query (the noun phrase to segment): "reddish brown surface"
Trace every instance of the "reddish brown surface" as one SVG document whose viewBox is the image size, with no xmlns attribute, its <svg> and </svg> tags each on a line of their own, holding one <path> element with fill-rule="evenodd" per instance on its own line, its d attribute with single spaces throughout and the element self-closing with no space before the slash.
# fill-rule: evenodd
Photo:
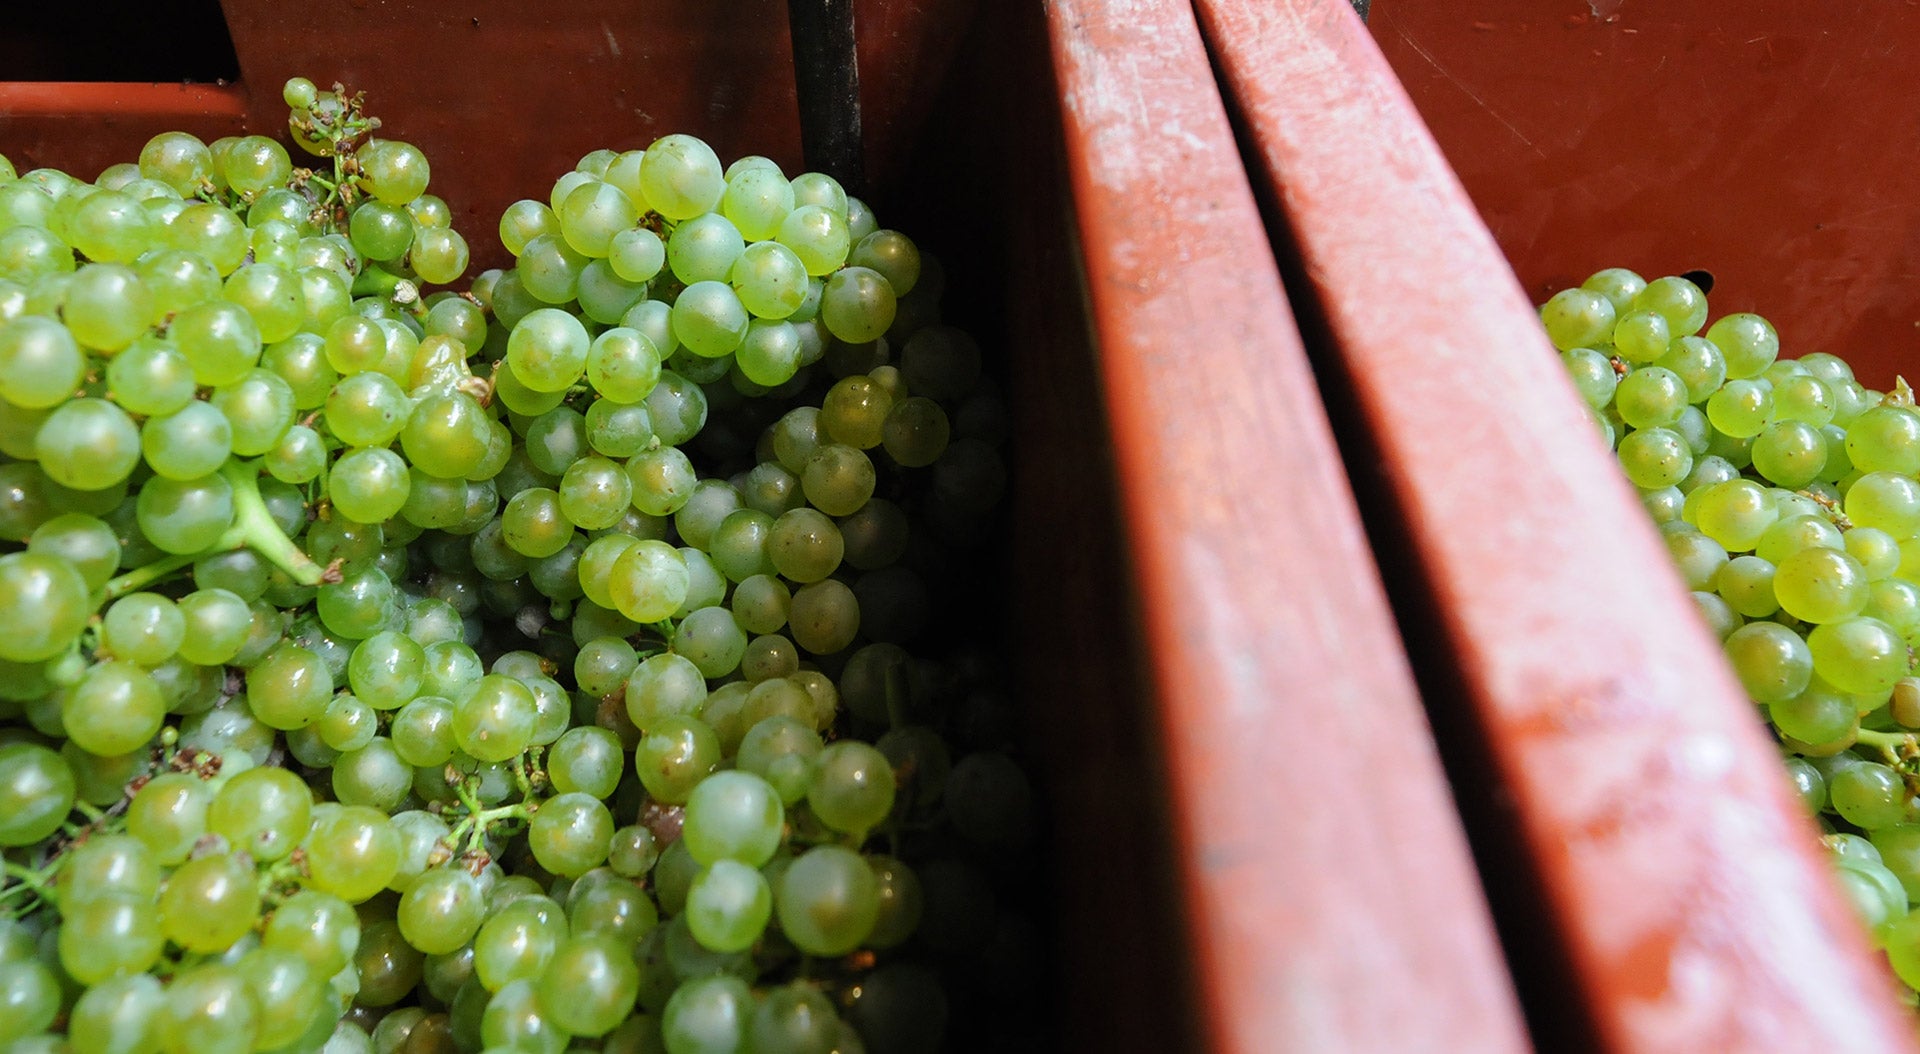
<svg viewBox="0 0 1920 1054">
<path fill-rule="evenodd" d="M 1167 804 L 1206 1050 L 1522 1051 L 1527 1045 L 1462 836 L 1339 462 L 1189 6 L 1181 2 L 1061 0 L 1048 7 L 1069 174 L 1143 639 L 1168 781 Z"/>
<path fill-rule="evenodd" d="M 726 160 L 748 152 L 769 155 L 793 173 L 802 170 L 784 0 L 692 4 L 662 0 L 473 0 L 456 4 L 348 0 L 309 10 L 269 0 L 224 0 L 241 74 L 239 83 L 226 87 L 129 84 L 50 85 L 0 81 L 0 151 L 22 168 L 53 165 L 89 178 L 109 164 L 133 159 L 153 132 L 178 126 L 209 138 L 247 130 L 284 135 L 283 82 L 295 74 L 362 90 L 394 135 L 419 145 L 434 162 L 432 191 L 447 197 L 481 264 L 498 264 L 497 221 L 504 208 L 519 197 L 539 196 L 581 156 L 597 148 L 632 149 L 673 131 L 705 137 Z M 869 168 L 880 183 L 896 177 L 973 10 L 972 0 L 864 1 L 855 5 L 861 41 L 863 115 Z"/>
<path fill-rule="evenodd" d="M 1825 350 L 1850 358 L 1870 383 L 1885 386 L 1896 372 L 1920 373 L 1920 173 L 1920 123 L 1912 119 L 1911 101 L 1920 90 L 1920 7 L 1886 0 L 1491 0 L 1473 4 L 1374 0 L 1370 28 L 1535 301 L 1605 266 L 1630 266 L 1650 275 L 1706 267 L 1719 281 L 1712 298 L 1716 313 L 1757 310 L 1778 322 L 1787 356 Z"/>
<path fill-rule="evenodd" d="M 1760 721 L 1722 664 L 1702 661 L 1716 650 L 1646 517 L 1593 432 L 1495 245 L 1363 27 L 1342 0 L 1202 1 L 1202 13 L 1269 180 L 1318 337 L 1332 405 L 1354 421 L 1355 486 L 1377 501 L 1376 544 L 1392 556 L 1407 641 L 1423 662 L 1423 683 L 1455 690 L 1428 698 L 1438 720 L 1460 721 L 1483 748 L 1487 799 L 1472 812 L 1507 824 L 1475 832 L 1484 840 L 1507 839 L 1531 866 L 1548 932 L 1512 926 L 1505 932 L 1515 959 L 1561 960 L 1573 989 L 1532 1004 L 1543 1048 L 1630 1051 L 1914 1050 L 1913 1028 L 1830 876 Z M 1523 977 L 1523 995 L 1540 996 L 1539 978 Z"/>
</svg>

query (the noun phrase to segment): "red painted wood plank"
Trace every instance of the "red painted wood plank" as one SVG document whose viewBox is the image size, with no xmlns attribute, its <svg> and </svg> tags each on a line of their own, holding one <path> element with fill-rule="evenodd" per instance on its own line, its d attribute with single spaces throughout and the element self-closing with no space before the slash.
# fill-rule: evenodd
<svg viewBox="0 0 1920 1054">
<path fill-rule="evenodd" d="M 1150 678 L 1157 698 L 1174 856 L 1206 1045 L 1212 1050 L 1515 1051 L 1528 1047 L 1437 758 L 1189 6 L 1163 0 L 1059 0 L 1047 7 L 1063 111 L 1065 151 Z"/>
<path fill-rule="evenodd" d="M 1759 311 L 1778 325 L 1787 357 L 1820 350 L 1847 356 L 1863 379 L 1881 389 L 1916 370 L 1915 324 L 1920 321 L 1920 243 L 1904 234 L 1920 225 L 1920 123 L 1893 116 L 1920 93 L 1920 26 L 1911 7 L 1878 0 L 1483 0 L 1472 5 L 1374 0 L 1369 26 L 1529 293 L 1538 300 L 1612 264 L 1660 275 L 1705 267 L 1718 278 L 1712 299 L 1721 311 Z"/>
<path fill-rule="evenodd" d="M 0 82 L 0 150 L 23 168 L 54 165 L 89 178 L 111 163 L 133 159 L 150 135 L 177 127 L 209 138 L 246 131 L 283 135 L 286 117 L 280 87 L 295 75 L 326 85 L 339 81 L 368 94 L 368 109 L 433 159 L 433 193 L 443 193 L 455 213 L 455 225 L 473 246 L 476 268 L 506 263 L 497 241 L 497 218 L 518 197 L 539 197 L 579 157 L 598 148 L 634 149 L 672 131 L 700 135 L 726 158 L 755 152 L 774 158 L 791 174 L 802 170 L 786 10 L 783 0 L 749 0 L 720 4 L 654 0 L 468 0 L 458 5 L 399 2 L 333 4 L 324 19 L 292 18 L 280 0 L 227 0 L 222 4 L 242 75 L 233 86 Z M 976 6 L 976 0 L 861 0 L 857 4 L 867 161 L 874 184 L 898 181 Z"/>
<path fill-rule="evenodd" d="M 1820 858 L 1811 821 L 1789 792 L 1773 746 L 1727 670 L 1638 503 L 1590 428 L 1511 271 L 1363 26 L 1342 0 L 1201 0 L 1202 19 L 1248 129 L 1304 281 L 1329 339 L 1321 361 L 1344 390 L 1381 461 L 1360 473 L 1397 514 L 1382 532 L 1413 547 L 1416 581 L 1437 624 L 1408 630 L 1433 634 L 1463 695 L 1429 703 L 1469 708 L 1510 808 L 1515 836 L 1539 875 L 1546 910 L 1570 967 L 1595 1048 L 1622 1051 L 1914 1050 L 1914 1030 Z"/>
</svg>

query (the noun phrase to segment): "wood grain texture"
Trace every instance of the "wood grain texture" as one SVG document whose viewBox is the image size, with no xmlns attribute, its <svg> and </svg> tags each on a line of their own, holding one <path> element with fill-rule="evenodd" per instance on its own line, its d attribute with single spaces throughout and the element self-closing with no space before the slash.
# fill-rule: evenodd
<svg viewBox="0 0 1920 1054">
<path fill-rule="evenodd" d="M 1367 437 L 1353 446 L 1380 459 L 1354 469 L 1355 484 L 1376 492 L 1393 522 L 1378 523 L 1377 544 L 1405 546 L 1410 577 L 1396 583 L 1433 622 L 1402 622 L 1409 641 L 1460 693 L 1429 704 L 1466 709 L 1501 799 L 1476 814 L 1503 816 L 1534 872 L 1550 932 L 1507 933 L 1510 941 L 1554 943 L 1571 968 L 1573 1023 L 1535 1019 L 1565 1049 L 1648 1051 L 1914 1050 L 1913 1028 L 1822 861 L 1811 822 L 1783 779 L 1776 750 L 1725 666 L 1647 518 L 1589 424 L 1511 271 L 1363 26 L 1340 0 L 1201 0 L 1202 17 L 1264 174 L 1300 286 L 1323 330 L 1320 364 Z"/>
<path fill-rule="evenodd" d="M 1422 713 L 1190 9 L 1174 2 L 1060 0 L 1048 5 L 1069 178 L 1140 624 L 1167 774 L 1166 800 L 1206 1050 L 1514 1051 L 1528 1046 Z"/>
</svg>

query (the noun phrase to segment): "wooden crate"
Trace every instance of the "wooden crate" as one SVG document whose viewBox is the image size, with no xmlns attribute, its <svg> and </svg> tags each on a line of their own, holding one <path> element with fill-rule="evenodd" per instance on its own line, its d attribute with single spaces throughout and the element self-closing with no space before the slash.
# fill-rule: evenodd
<svg viewBox="0 0 1920 1054">
<path fill-rule="evenodd" d="M 859 4 L 872 200 L 880 214 L 947 260 L 949 310 L 987 342 L 1014 405 L 1013 509 L 1001 567 L 1010 672 L 1022 687 L 1050 819 L 1045 855 L 1033 866 L 1049 948 L 1040 969 L 1033 1030 L 1045 1050 L 1520 1051 L 1528 1042 L 1424 711 L 1190 7 L 1161 0 Z M 338 4 L 320 25 L 297 24 L 275 3 L 225 0 L 241 78 L 224 86 L 0 83 L 0 150 L 21 163 L 90 171 L 131 156 L 152 132 L 178 126 L 209 136 L 280 126 L 279 83 L 294 74 L 360 86 L 395 133 L 423 147 L 480 265 L 502 263 L 490 224 L 511 199 L 539 195 L 587 149 L 636 147 L 669 130 L 702 134 L 724 154 L 766 153 L 795 170 L 798 156 L 784 17 L 769 0 L 733 5 L 477 2 Z"/>
<path fill-rule="evenodd" d="M 1521 286 L 1367 30 L 1341 0 L 1202 0 L 1198 7 L 1242 121 L 1286 274 L 1427 702 L 1442 739 L 1536 1042 L 1544 1050 L 1777 1052 L 1807 1046 L 1913 1051 L 1915 1027 L 1849 908 L 1836 894 L 1810 818 L 1790 791 L 1762 722 L 1727 670 L 1639 502 L 1594 434 Z M 1497 176 L 1516 196 L 1578 196 L 1579 188 L 1527 184 L 1531 171 L 1520 165 Z M 1556 53 L 1546 47 L 1525 69 L 1544 79 Z M 1556 89 L 1569 96 L 1600 89 L 1574 75 Z"/>
</svg>

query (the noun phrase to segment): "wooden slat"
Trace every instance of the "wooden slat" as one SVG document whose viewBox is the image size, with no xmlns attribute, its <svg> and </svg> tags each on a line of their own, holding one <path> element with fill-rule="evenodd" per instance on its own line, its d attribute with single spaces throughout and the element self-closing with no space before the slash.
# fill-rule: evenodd
<svg viewBox="0 0 1920 1054">
<path fill-rule="evenodd" d="M 1216 1051 L 1519 1051 L 1528 1045 L 1416 693 L 1189 6 L 1169 0 L 1058 0 L 1047 7 L 1064 127 L 1065 154 L 1131 564 L 1111 571 L 1133 580 L 1164 758 L 1168 821 L 1205 1047 Z"/>
<path fill-rule="evenodd" d="M 1355 483 L 1381 500 L 1376 547 L 1407 554 L 1397 603 L 1431 621 L 1402 620 L 1410 647 L 1432 663 L 1422 675 L 1459 691 L 1430 705 L 1462 709 L 1497 793 L 1473 813 L 1509 825 L 1477 834 L 1512 839 L 1532 873 L 1550 934 L 1507 929 L 1517 962 L 1537 942 L 1554 943 L 1573 991 L 1523 984 L 1543 1048 L 1648 1051 L 1914 1050 L 1914 1030 L 1820 858 L 1812 822 L 1789 792 L 1774 747 L 1727 669 L 1637 501 L 1587 423 L 1527 300 L 1367 32 L 1342 0 L 1201 0 L 1202 19 L 1268 184 L 1297 299 L 1307 298 L 1334 407 L 1357 422 Z"/>
</svg>

